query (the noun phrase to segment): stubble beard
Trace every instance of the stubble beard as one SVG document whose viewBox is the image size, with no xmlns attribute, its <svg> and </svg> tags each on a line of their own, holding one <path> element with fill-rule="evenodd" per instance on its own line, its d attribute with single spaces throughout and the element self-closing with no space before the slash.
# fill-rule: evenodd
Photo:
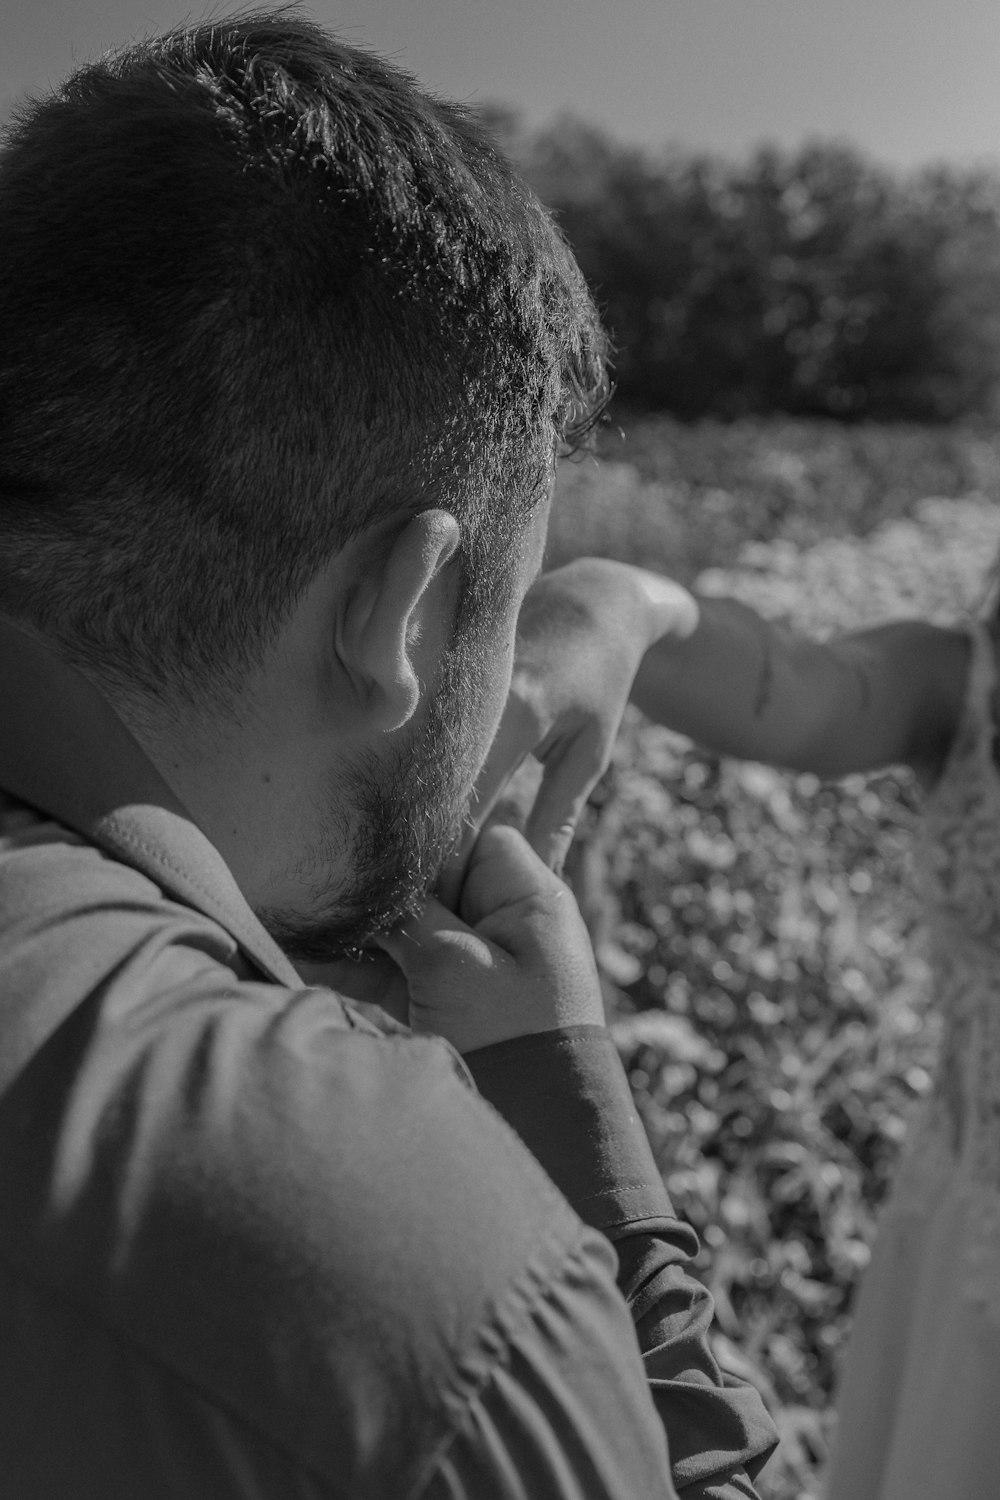
<svg viewBox="0 0 1000 1500">
<path fill-rule="evenodd" d="M 304 854 L 298 867 L 308 891 L 307 912 L 273 910 L 257 912 L 264 926 L 293 961 L 316 963 L 360 957 L 376 938 L 419 908 L 437 882 L 466 825 L 479 756 L 474 752 L 489 682 L 488 666 L 478 639 L 453 645 L 444 657 L 438 684 L 419 728 L 383 758 L 371 756 L 346 768 L 332 779 L 318 821 L 327 831 Z M 347 878 L 331 879 L 330 871 L 344 869 L 344 849 L 349 850 Z"/>
</svg>

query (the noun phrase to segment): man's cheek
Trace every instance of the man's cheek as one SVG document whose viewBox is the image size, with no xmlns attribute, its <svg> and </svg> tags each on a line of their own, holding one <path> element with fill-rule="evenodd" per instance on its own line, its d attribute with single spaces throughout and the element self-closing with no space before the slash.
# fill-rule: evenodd
<svg viewBox="0 0 1000 1500">
<path fill-rule="evenodd" d="M 485 699 L 482 706 L 481 728 L 477 750 L 476 775 L 480 770 L 495 736 L 508 698 L 512 677 L 514 661 L 514 627 L 511 626 L 499 650 L 498 656 L 493 663 L 489 682 L 485 689 Z"/>
</svg>

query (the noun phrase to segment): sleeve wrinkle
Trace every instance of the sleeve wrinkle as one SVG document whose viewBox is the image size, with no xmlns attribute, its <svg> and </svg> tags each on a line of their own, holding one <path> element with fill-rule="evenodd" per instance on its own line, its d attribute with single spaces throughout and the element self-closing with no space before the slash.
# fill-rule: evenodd
<svg viewBox="0 0 1000 1500">
<path fill-rule="evenodd" d="M 676 1500 L 664 1431 L 646 1383 L 628 1313 L 613 1283 L 613 1257 L 603 1237 L 581 1225 L 578 1241 L 534 1292 L 525 1316 L 488 1341 L 492 1352 L 488 1369 L 463 1398 L 462 1408 L 418 1500 L 629 1500 Z"/>
</svg>

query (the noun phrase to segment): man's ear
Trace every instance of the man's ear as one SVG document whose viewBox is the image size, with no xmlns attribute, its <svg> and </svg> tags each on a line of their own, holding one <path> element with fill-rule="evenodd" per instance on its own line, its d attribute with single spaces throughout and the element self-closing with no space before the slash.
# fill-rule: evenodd
<svg viewBox="0 0 1000 1500">
<path fill-rule="evenodd" d="M 401 529 L 369 554 L 362 577 L 356 580 L 339 634 L 338 655 L 357 687 L 366 712 L 383 732 L 401 727 L 416 711 L 422 690 L 421 681 L 433 676 L 439 655 L 451 639 L 455 602 L 453 585 L 443 570 L 459 546 L 460 532 L 457 520 L 445 510 L 433 509 L 412 516 Z"/>
</svg>

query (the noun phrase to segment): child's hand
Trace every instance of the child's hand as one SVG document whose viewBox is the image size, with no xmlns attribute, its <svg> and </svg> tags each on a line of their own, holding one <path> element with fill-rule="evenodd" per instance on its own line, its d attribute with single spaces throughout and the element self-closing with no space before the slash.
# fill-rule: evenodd
<svg viewBox="0 0 1000 1500">
<path fill-rule="evenodd" d="M 544 764 L 542 782 L 525 831 L 532 846 L 549 867 L 560 870 L 589 793 L 606 768 L 639 663 L 653 642 L 667 635 L 688 636 L 698 623 L 698 606 L 688 591 L 669 579 L 625 564 L 584 558 L 540 577 L 525 597 L 519 618 L 512 684 L 504 715 L 476 790 L 475 822 L 481 825 L 513 771 L 529 752 Z"/>
<path fill-rule="evenodd" d="M 542 862 L 519 833 L 510 827 L 494 826 L 484 830 L 473 849 L 462 890 L 459 916 L 432 898 L 421 914 L 378 940 L 402 972 L 408 985 L 412 1029 L 444 1036 L 461 1053 L 513 1038 L 577 1024 L 605 1024 L 601 992 L 589 938 L 572 893 Z"/>
</svg>

